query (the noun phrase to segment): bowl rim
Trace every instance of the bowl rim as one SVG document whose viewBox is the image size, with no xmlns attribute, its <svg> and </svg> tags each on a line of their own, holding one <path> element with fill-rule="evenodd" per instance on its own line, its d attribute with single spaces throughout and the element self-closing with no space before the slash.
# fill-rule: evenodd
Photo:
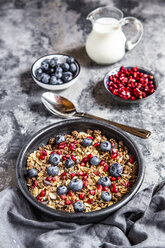
<svg viewBox="0 0 165 248">
<path fill-rule="evenodd" d="M 105 74 L 104 79 L 104 86 L 107 92 L 116 100 L 120 102 L 127 103 L 139 103 L 145 100 L 147 100 L 154 95 L 154 94 L 157 90 L 159 85 L 158 82 L 157 78 L 155 77 L 154 72 L 153 72 L 150 70 L 144 67 L 134 66 L 122 66 L 127 69 L 135 67 L 138 67 L 139 70 L 142 70 L 146 72 L 146 74 L 152 75 L 154 77 L 155 91 L 151 94 L 146 97 L 141 99 L 137 99 L 133 101 L 129 99 L 125 100 L 127 99 L 122 99 L 121 97 L 114 95 L 108 88 L 106 82 L 108 81 L 106 80 L 108 76 L 113 75 L 110 73 L 114 70 L 116 70 L 118 72 L 120 70 L 121 66 L 117 66 L 117 67 L 112 68 L 110 71 Z"/>
<path fill-rule="evenodd" d="M 57 87 L 57 86 L 59 87 L 60 85 L 57 85 L 45 84 L 37 79 L 34 73 L 34 69 L 33 69 L 35 65 L 37 62 L 38 61 L 43 58 L 47 59 L 45 58 L 49 56 L 55 56 L 53 57 L 57 56 L 72 57 L 73 57 L 77 65 L 78 69 L 75 75 L 72 79 L 62 85 L 66 85 L 70 83 L 79 76 L 80 72 L 80 67 L 81 69 L 79 62 L 72 56 L 67 55 L 65 54 L 57 53 L 55 54 L 50 54 L 44 55 L 40 57 L 36 60 L 33 63 L 31 67 L 31 72 L 32 78 L 33 76 L 35 80 L 41 84 L 46 85 L 53 87 Z"/>
<path fill-rule="evenodd" d="M 80 218 L 86 219 L 91 218 L 103 217 L 115 211 L 125 204 L 136 194 L 140 187 L 143 181 L 145 172 L 145 168 L 141 153 L 139 149 L 135 143 L 132 138 L 131 138 L 122 131 L 117 128 L 110 125 L 101 121 L 84 118 L 79 118 L 77 119 L 71 119 L 58 122 L 47 126 L 37 132 L 30 137 L 26 142 L 22 148 L 18 156 L 16 163 L 16 177 L 18 185 L 21 191 L 27 200 L 35 207 L 41 211 L 44 212 L 50 216 L 60 218 L 64 218 L 63 221 L 75 221 Z M 117 202 L 110 206 L 103 209 L 85 213 L 75 213 L 65 212 L 53 209 L 38 202 L 36 198 L 29 193 L 28 189 L 25 190 L 23 184 L 22 186 L 21 180 L 24 176 L 22 169 L 20 174 L 20 168 L 23 168 L 23 160 L 27 150 L 32 143 L 40 136 L 52 129 L 58 126 L 58 127 L 66 124 L 70 125 L 75 122 L 77 123 L 82 122 L 99 125 L 103 128 L 107 128 L 119 135 L 131 145 L 136 153 L 138 157 L 139 161 L 138 174 L 137 179 L 134 184 L 130 191 Z"/>
</svg>

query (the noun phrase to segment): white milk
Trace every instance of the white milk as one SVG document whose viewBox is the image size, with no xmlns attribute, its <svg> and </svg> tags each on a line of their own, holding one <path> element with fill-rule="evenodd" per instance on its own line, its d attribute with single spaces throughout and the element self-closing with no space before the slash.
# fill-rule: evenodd
<svg viewBox="0 0 165 248">
<path fill-rule="evenodd" d="M 116 62 L 122 58 L 124 56 L 125 52 L 125 46 L 126 38 L 123 32 L 122 31 L 118 20 L 113 18 L 106 17 L 104 18 L 100 18 L 96 20 L 93 26 L 93 29 L 89 35 L 87 39 L 86 46 L 86 50 L 89 57 L 94 61 L 99 64 L 111 64 Z"/>
</svg>

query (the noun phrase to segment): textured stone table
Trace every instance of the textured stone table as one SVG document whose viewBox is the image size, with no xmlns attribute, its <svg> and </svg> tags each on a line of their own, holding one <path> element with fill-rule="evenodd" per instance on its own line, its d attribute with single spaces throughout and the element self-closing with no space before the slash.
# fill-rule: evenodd
<svg viewBox="0 0 165 248">
<path fill-rule="evenodd" d="M 164 27 L 165 19 L 164 11 L 165 7 L 165 1 L 145 1 L 131 0 L 125 1 L 120 0 L 108 1 L 108 3 L 119 8 L 124 12 L 126 16 L 134 16 L 138 18 L 143 22 L 144 28 L 144 32 L 143 39 L 135 49 L 125 55 L 122 61 L 111 66 L 99 66 L 91 62 L 85 53 L 84 46 L 87 35 L 91 29 L 91 25 L 85 20 L 86 16 L 89 12 L 97 7 L 107 5 L 107 0 L 83 0 L 64 0 L 34 1 L 18 0 L 13 1 L 5 0 L 0 0 L 0 30 L 1 34 L 0 45 L 0 78 L 1 82 L 0 101 L 1 116 L 0 127 L 0 191 L 10 185 L 16 186 L 15 171 L 15 163 L 21 147 L 28 138 L 37 131 L 50 124 L 61 120 L 48 113 L 41 103 L 40 98 L 44 90 L 35 84 L 32 79 L 30 73 L 30 69 L 33 62 L 40 56 L 50 53 L 66 53 L 76 57 L 81 65 L 81 74 L 78 82 L 72 87 L 64 91 L 61 91 L 60 94 L 69 98 L 75 103 L 79 110 L 100 115 L 111 120 L 139 127 L 148 129 L 152 132 L 152 136 L 148 140 L 143 140 L 137 137 L 132 136 L 143 154 L 146 166 L 146 173 L 142 188 L 153 182 L 156 183 L 161 180 L 165 174 L 165 166 L 164 162 L 165 152 L 165 138 L 164 134 L 165 124 L 165 92 L 164 88 L 165 80 L 165 29 Z M 111 102 L 103 87 L 103 78 L 106 72 L 117 65 L 133 65 L 144 66 L 153 70 L 159 81 L 159 87 L 158 91 L 149 101 L 139 105 L 121 105 Z"/>
</svg>

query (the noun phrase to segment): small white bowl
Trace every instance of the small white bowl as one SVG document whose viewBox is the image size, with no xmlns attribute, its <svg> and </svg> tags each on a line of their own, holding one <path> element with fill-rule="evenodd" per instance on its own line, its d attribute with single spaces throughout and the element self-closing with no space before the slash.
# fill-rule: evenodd
<svg viewBox="0 0 165 248">
<path fill-rule="evenodd" d="M 76 59 L 75 58 L 75 63 L 77 67 L 77 71 L 73 79 L 63 84 L 59 85 L 57 85 L 45 84 L 38 80 L 35 73 L 37 69 L 41 66 L 41 62 L 45 60 L 46 59 L 51 59 L 55 57 L 57 58 L 59 63 L 64 63 L 69 56 L 70 58 L 70 56 L 62 54 L 52 54 L 50 55 L 46 55 L 40 58 L 34 62 L 31 68 L 31 74 L 33 79 L 37 84 L 43 88 L 50 90 L 62 90 L 67 88 L 73 85 L 77 80 L 80 73 L 80 65 Z"/>
</svg>

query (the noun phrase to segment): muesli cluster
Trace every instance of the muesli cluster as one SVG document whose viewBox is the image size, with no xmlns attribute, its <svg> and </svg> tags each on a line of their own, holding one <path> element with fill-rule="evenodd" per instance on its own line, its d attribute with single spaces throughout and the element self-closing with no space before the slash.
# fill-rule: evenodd
<svg viewBox="0 0 165 248">
<path fill-rule="evenodd" d="M 98 130 L 87 130 L 86 133 L 74 131 L 70 134 L 57 136 L 50 139 L 47 145 L 40 147 L 29 156 L 27 162 L 27 185 L 31 194 L 40 202 L 51 208 L 62 211 L 71 212 L 87 212 L 99 210 L 110 206 L 121 199 L 126 194 L 130 191 L 137 178 L 137 173 L 138 165 L 133 155 L 129 153 L 128 148 L 124 145 L 122 141 L 118 142 L 113 139 L 108 139 Z"/>
</svg>

